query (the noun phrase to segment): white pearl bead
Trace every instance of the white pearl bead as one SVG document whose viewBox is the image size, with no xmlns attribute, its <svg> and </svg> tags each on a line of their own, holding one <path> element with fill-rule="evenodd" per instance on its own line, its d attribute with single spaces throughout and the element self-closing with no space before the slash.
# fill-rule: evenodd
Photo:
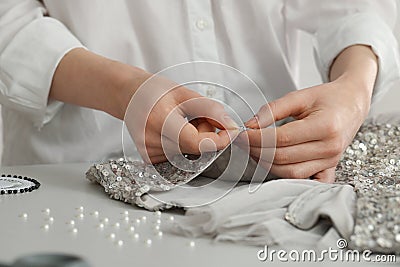
<svg viewBox="0 0 400 267">
<path fill-rule="evenodd" d="M 49 208 L 45 208 L 47 209 L 43 210 L 44 213 L 48 215 L 49 215 L 51 211 L 50 210 Z"/>
<path fill-rule="evenodd" d="M 102 223 L 100 223 L 98 227 L 101 229 L 103 229 L 104 228 L 104 224 Z"/>
<path fill-rule="evenodd" d="M 42 229 L 49 230 L 49 228 L 50 228 L 48 224 L 46 224 L 42 227 L 44 228 Z"/>
<path fill-rule="evenodd" d="M 79 210 L 81 212 L 85 211 L 84 210 L 84 208 L 85 207 L 81 206 L 78 208 L 76 209 Z"/>
<path fill-rule="evenodd" d="M 26 213 L 24 213 L 19 216 L 23 218 L 23 219 L 27 219 L 28 218 L 28 214 Z"/>
<path fill-rule="evenodd" d="M 54 218 L 53 217 L 49 217 L 48 220 L 51 224 L 52 223 L 54 222 Z"/>
<path fill-rule="evenodd" d="M 124 218 L 125 222 L 129 222 L 129 217 L 126 217 Z"/>
<path fill-rule="evenodd" d="M 160 226 L 158 225 L 157 225 L 153 228 L 157 231 L 160 230 Z"/>
<path fill-rule="evenodd" d="M 124 241 L 120 240 L 117 242 L 118 246 L 123 246 L 123 242 Z"/>
<path fill-rule="evenodd" d="M 155 222 L 156 225 L 160 225 L 161 224 L 161 220 L 159 219 L 158 218 Z"/>
<path fill-rule="evenodd" d="M 112 233 L 109 235 L 110 239 L 115 239 L 116 237 L 115 233 Z"/>
<path fill-rule="evenodd" d="M 162 215 L 161 211 L 157 211 L 154 213 L 157 217 L 161 217 L 161 213 Z"/>
<path fill-rule="evenodd" d="M 169 219 L 170 221 L 174 221 L 175 217 L 174 219 L 174 216 L 170 216 Z"/>
<path fill-rule="evenodd" d="M 195 242 L 194 241 L 190 241 L 189 244 L 190 247 L 195 247 Z"/>
<path fill-rule="evenodd" d="M 146 245 L 151 246 L 152 242 L 152 240 L 150 239 L 148 239 L 145 241 Z"/>
<path fill-rule="evenodd" d="M 135 233 L 133 237 L 138 240 L 139 238 L 140 237 L 138 233 Z"/>
<path fill-rule="evenodd" d="M 136 219 L 136 224 L 140 224 L 141 220 L 140 222 L 140 219 Z"/>
<path fill-rule="evenodd" d="M 103 219 L 103 222 L 107 224 L 109 221 L 109 219 L 107 217 Z"/>
<path fill-rule="evenodd" d="M 140 219 L 144 222 L 148 219 L 146 218 L 148 217 L 144 216 Z"/>
<path fill-rule="evenodd" d="M 81 213 L 76 216 L 76 217 L 80 219 L 83 219 L 84 218 L 84 214 Z"/>
<path fill-rule="evenodd" d="M 157 234 L 159 238 L 160 236 L 160 239 L 163 235 L 163 232 L 159 231 Z"/>
<path fill-rule="evenodd" d="M 96 217 L 100 216 L 99 215 L 99 212 L 98 211 L 94 211 L 92 214 Z"/>
<path fill-rule="evenodd" d="M 76 234 L 78 231 L 78 229 L 77 228 L 73 228 L 72 233 Z"/>
<path fill-rule="evenodd" d="M 125 216 L 128 216 L 129 215 L 129 211 L 125 210 L 124 213 Z"/>
<path fill-rule="evenodd" d="M 117 222 L 113 225 L 117 228 L 121 227 L 120 226 L 120 223 Z"/>
<path fill-rule="evenodd" d="M 133 226 L 132 225 L 129 229 L 129 231 L 134 232 L 135 231 L 135 227 Z"/>
<path fill-rule="evenodd" d="M 75 221 L 74 220 L 70 220 L 72 221 L 68 222 L 68 224 L 73 225 L 75 225 Z"/>
</svg>

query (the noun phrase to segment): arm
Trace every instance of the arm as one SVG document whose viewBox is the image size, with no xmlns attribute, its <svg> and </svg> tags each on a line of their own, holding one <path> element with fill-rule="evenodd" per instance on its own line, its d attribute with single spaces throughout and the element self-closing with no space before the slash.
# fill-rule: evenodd
<svg viewBox="0 0 400 267">
<path fill-rule="evenodd" d="M 151 75 L 143 70 L 132 66 L 108 59 L 82 48 L 73 50 L 64 56 L 57 68 L 55 72 L 49 94 L 49 98 L 63 102 L 103 111 L 113 116 L 122 120 L 124 119 L 125 111 L 132 96 L 139 86 Z M 125 90 L 129 82 L 129 89 Z"/>
<path fill-rule="evenodd" d="M 362 116 L 366 117 L 368 113 L 378 72 L 378 59 L 370 47 L 361 45 L 355 45 L 347 48 L 340 53 L 333 63 L 330 72 L 330 81 L 340 80 L 354 85 L 348 87 L 354 90 L 355 97 L 353 102 L 359 109 Z"/>
</svg>

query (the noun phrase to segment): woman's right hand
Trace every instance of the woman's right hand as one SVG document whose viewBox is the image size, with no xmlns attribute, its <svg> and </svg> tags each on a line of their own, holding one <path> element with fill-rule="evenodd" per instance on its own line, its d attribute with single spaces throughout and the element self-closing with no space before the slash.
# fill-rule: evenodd
<svg viewBox="0 0 400 267">
<path fill-rule="evenodd" d="M 157 163 L 162 162 L 167 160 L 167 155 L 174 155 L 180 153 L 185 153 L 198 155 L 203 152 L 220 150 L 226 147 L 230 142 L 234 135 L 238 133 L 238 126 L 227 114 L 222 104 L 217 102 L 183 86 L 179 86 L 173 82 L 165 78 L 158 76 L 152 76 L 145 74 L 148 80 L 143 82 L 141 87 L 133 94 L 131 99 L 127 105 L 124 120 L 141 156 L 146 162 Z M 217 128 L 222 130 L 217 133 Z"/>
</svg>

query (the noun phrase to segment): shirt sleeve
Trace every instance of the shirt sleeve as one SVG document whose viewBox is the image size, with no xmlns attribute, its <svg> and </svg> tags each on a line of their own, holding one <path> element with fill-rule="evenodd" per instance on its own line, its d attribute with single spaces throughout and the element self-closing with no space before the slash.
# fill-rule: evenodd
<svg viewBox="0 0 400 267">
<path fill-rule="evenodd" d="M 379 99 L 391 86 L 396 81 L 400 80 L 399 46 L 393 32 L 397 17 L 397 11 L 396 0 L 339 0 L 335 1 L 325 0 L 287 0 L 285 4 L 284 12 L 288 26 L 306 31 L 314 36 L 314 53 L 317 67 L 321 75 L 324 82 L 329 81 L 329 73 L 331 65 L 335 59 L 343 49 L 352 45 L 360 44 L 370 46 L 378 58 L 379 68 L 373 96 L 373 101 Z"/>
<path fill-rule="evenodd" d="M 33 123 L 35 127 L 41 127 L 52 118 L 61 107 L 61 103 L 57 101 L 52 101 L 48 99 L 49 92 L 53 76 L 58 64 L 65 54 L 74 48 L 83 46 L 60 21 L 45 16 L 46 10 L 37 0 L 1 0 L 0 5 L 0 104 L 4 107 L 13 110 L 22 114 Z"/>
</svg>

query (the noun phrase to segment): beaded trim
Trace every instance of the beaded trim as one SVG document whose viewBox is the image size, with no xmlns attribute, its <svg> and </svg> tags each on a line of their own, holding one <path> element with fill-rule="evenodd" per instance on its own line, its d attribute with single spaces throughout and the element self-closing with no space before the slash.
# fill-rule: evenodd
<svg viewBox="0 0 400 267">
<path fill-rule="evenodd" d="M 13 194 L 23 193 L 30 192 L 39 188 L 41 184 L 37 180 L 32 178 L 14 175 L 10 175 L 2 174 L 0 178 L 0 195 Z"/>
</svg>

